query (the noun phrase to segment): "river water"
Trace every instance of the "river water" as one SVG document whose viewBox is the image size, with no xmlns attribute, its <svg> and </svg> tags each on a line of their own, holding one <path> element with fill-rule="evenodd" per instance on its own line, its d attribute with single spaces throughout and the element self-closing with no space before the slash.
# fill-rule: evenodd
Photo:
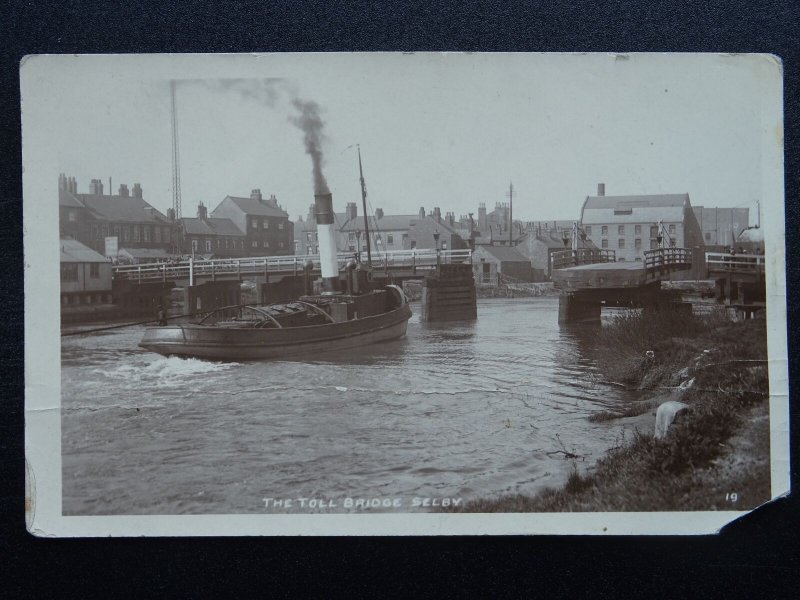
<svg viewBox="0 0 800 600">
<path fill-rule="evenodd" d="M 431 510 L 434 506 L 514 493 L 532 494 L 544 487 L 563 484 L 576 461 L 564 459 L 564 451 L 583 456 L 577 467 L 586 469 L 620 440 L 624 426 L 618 422 L 591 423 L 586 417 L 631 401 L 626 392 L 603 382 L 585 342 L 593 328 L 562 329 L 557 324 L 558 298 L 479 299 L 477 323 L 420 324 L 417 303 L 405 339 L 387 344 L 367 346 L 344 356 L 326 355 L 314 359 L 229 364 L 160 356 L 136 347 L 144 330 L 138 327 L 62 339 L 62 462 L 64 514 L 180 514 L 381 511 L 410 512 Z"/>
</svg>

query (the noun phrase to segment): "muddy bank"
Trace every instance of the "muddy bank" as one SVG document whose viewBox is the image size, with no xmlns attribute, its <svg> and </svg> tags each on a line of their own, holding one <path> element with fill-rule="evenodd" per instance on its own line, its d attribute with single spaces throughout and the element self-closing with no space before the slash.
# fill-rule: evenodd
<svg viewBox="0 0 800 600">
<path fill-rule="evenodd" d="M 770 499 L 769 426 L 766 339 L 766 322 L 762 319 L 731 323 L 717 316 L 702 317 L 678 330 L 671 317 L 630 320 L 598 337 L 598 349 L 614 367 L 607 370 L 617 383 L 641 390 L 640 399 L 618 413 L 601 413 L 591 418 L 596 421 L 613 420 L 633 427 L 635 434 L 618 447 L 612 449 L 589 470 L 581 474 L 576 463 L 567 483 L 559 489 L 547 489 L 533 496 L 518 495 L 476 500 L 465 505 L 459 512 L 662 511 L 689 510 L 745 510 L 754 508 Z M 679 401 L 687 406 L 660 440 L 654 434 L 657 407 L 668 401 Z M 603 344 L 613 344 L 616 354 L 604 351 Z M 628 346 L 618 347 L 622 338 L 628 338 Z M 651 337 L 660 328 L 662 336 Z M 632 341 L 639 335 L 641 344 Z"/>
</svg>

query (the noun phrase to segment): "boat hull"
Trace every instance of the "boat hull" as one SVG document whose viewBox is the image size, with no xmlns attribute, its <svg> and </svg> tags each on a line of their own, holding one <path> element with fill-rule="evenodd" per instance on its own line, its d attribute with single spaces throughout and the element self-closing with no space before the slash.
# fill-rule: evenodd
<svg viewBox="0 0 800 600">
<path fill-rule="evenodd" d="M 310 326 L 262 329 L 256 328 L 229 329 L 198 325 L 167 326 L 147 329 L 139 346 L 162 355 L 200 358 L 204 359 L 238 361 L 272 359 L 301 355 L 308 356 L 397 339 L 404 336 L 411 313 L 409 306 L 405 304 L 399 308 L 379 315 L 335 323 Z"/>
</svg>

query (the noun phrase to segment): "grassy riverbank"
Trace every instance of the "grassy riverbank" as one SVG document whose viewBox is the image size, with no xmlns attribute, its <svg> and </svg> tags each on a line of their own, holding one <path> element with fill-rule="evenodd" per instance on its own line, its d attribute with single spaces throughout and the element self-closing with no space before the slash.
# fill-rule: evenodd
<svg viewBox="0 0 800 600">
<path fill-rule="evenodd" d="M 678 400 L 691 407 L 679 417 L 662 440 L 653 438 L 652 418 L 644 421 L 648 430 L 638 430 L 629 443 L 607 453 L 586 475 L 575 470 L 561 489 L 548 489 L 534 496 L 517 496 L 471 501 L 460 510 L 468 512 L 620 511 L 750 509 L 770 499 L 768 394 L 766 324 L 763 319 L 731 323 L 719 312 L 700 317 L 666 312 L 624 315 L 598 333 L 595 350 L 603 373 L 610 380 L 642 391 L 642 400 L 617 413 L 605 412 L 594 415 L 594 421 L 628 418 L 641 413 L 654 414 L 657 405 L 667 400 Z"/>
</svg>

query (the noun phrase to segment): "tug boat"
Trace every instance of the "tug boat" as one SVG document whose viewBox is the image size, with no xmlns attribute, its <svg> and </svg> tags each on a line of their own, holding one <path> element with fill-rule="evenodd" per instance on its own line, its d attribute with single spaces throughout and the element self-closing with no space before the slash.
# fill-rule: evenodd
<svg viewBox="0 0 800 600">
<path fill-rule="evenodd" d="M 412 314 L 406 297 L 399 287 L 390 285 L 361 295 L 319 296 L 304 296 L 298 301 L 261 306 L 245 305 L 224 307 L 210 313 L 197 324 L 166 326 L 147 329 L 139 346 L 166 356 L 176 356 L 228 361 L 242 361 L 280 358 L 302 354 L 308 356 L 401 338 L 405 335 L 408 320 Z"/>
<path fill-rule="evenodd" d="M 330 193 L 315 194 L 315 208 L 320 254 L 322 289 L 320 294 L 307 294 L 294 301 L 267 305 L 241 305 L 222 307 L 208 314 L 199 323 L 148 328 L 139 346 L 162 355 L 229 361 L 261 360 L 300 355 L 313 356 L 319 353 L 339 350 L 397 339 L 405 335 L 408 321 L 412 314 L 402 289 L 392 284 L 379 289 L 370 289 L 368 271 L 355 258 L 349 261 L 343 274 L 339 274 L 333 221 L 332 197 Z M 306 292 L 310 291 L 310 267 L 306 282 Z"/>
</svg>

